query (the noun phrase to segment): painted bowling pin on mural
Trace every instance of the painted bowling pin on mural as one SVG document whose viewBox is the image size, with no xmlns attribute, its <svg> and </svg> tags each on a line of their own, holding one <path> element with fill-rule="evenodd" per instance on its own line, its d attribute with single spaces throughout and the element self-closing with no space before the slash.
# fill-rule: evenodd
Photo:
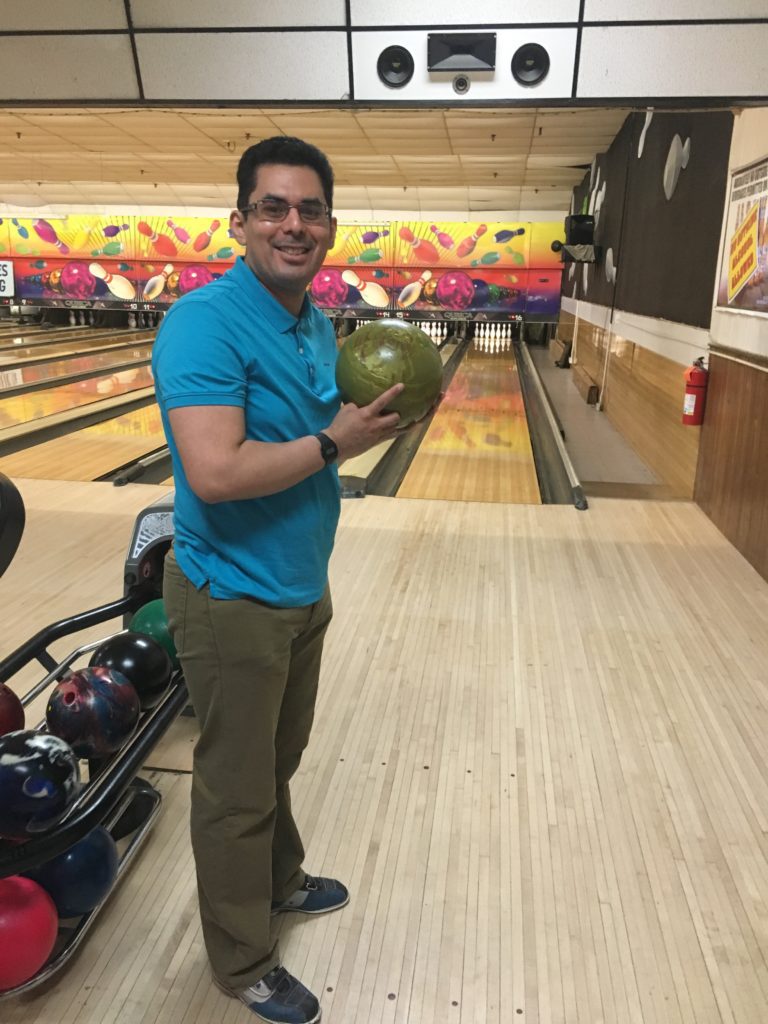
<svg viewBox="0 0 768 1024">
<path fill-rule="evenodd" d="M 365 231 L 361 236 L 361 240 L 363 244 L 371 244 L 381 238 L 387 237 L 390 233 L 388 229 L 380 231 L 372 230 Z"/>
<path fill-rule="evenodd" d="M 436 225 L 430 225 L 430 229 L 435 235 L 440 245 L 447 250 L 453 249 L 454 245 L 454 239 L 447 233 L 438 229 Z"/>
<path fill-rule="evenodd" d="M 185 244 L 190 241 L 190 235 L 184 228 L 176 224 L 172 219 L 168 219 L 166 223 L 172 230 L 176 238 L 180 243 Z"/>
<path fill-rule="evenodd" d="M 439 253 L 433 244 L 425 239 L 416 237 L 408 226 L 402 226 L 399 230 L 399 235 L 402 240 L 411 245 L 415 256 L 425 262 L 439 262 Z"/>
<path fill-rule="evenodd" d="M 32 223 L 33 228 L 37 235 L 44 241 L 57 247 L 62 255 L 67 255 L 70 250 L 68 246 L 59 239 L 56 231 L 48 221 L 41 219 L 35 219 Z"/>
<path fill-rule="evenodd" d="M 342 280 L 358 290 L 366 303 L 374 307 L 383 308 L 389 306 L 390 301 L 389 296 L 385 289 L 375 282 L 369 282 L 363 281 L 353 270 L 346 270 L 342 272 Z"/>
<path fill-rule="evenodd" d="M 161 272 L 148 280 L 143 290 L 142 297 L 147 301 L 152 301 L 158 297 L 164 290 L 169 275 L 174 271 L 174 265 L 169 263 L 163 268 Z"/>
<path fill-rule="evenodd" d="M 130 300 L 134 299 L 136 295 L 135 288 L 131 281 L 119 274 L 111 274 L 102 266 L 98 263 L 93 262 L 89 266 L 89 270 L 93 276 L 104 281 L 109 291 L 117 297 L 126 300 Z"/>
<path fill-rule="evenodd" d="M 196 252 L 202 252 L 210 245 L 213 234 L 218 230 L 221 225 L 220 220 L 213 220 L 209 228 L 199 234 L 193 243 L 193 247 Z"/>
<path fill-rule="evenodd" d="M 146 221 L 139 221 L 137 225 L 137 230 L 143 235 L 148 238 L 150 243 L 159 254 L 171 258 L 176 256 L 178 251 L 176 246 L 172 239 L 166 234 L 156 232 Z"/>
<path fill-rule="evenodd" d="M 473 234 L 464 239 L 459 245 L 456 252 L 457 258 L 462 259 L 471 254 L 474 250 L 479 238 L 485 234 L 487 230 L 487 225 L 481 223 Z"/>
<path fill-rule="evenodd" d="M 398 296 L 396 302 L 400 308 L 406 308 L 412 305 L 418 300 L 422 293 L 425 284 L 432 276 L 432 272 L 426 269 L 417 281 L 411 282 L 404 287 Z"/>
</svg>

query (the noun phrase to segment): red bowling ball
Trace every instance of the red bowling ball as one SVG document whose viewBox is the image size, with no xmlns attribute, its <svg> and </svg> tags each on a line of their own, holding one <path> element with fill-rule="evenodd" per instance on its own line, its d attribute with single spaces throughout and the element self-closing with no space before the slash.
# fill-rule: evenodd
<svg viewBox="0 0 768 1024">
<path fill-rule="evenodd" d="M 25 717 L 23 707 L 19 698 L 8 686 L 0 683 L 0 735 L 24 729 Z"/>
<path fill-rule="evenodd" d="M 34 881 L 20 876 L 12 876 L 0 880 L 0 992 L 16 988 L 32 978 L 44 965 L 52 953 L 58 933 L 58 916 L 54 902 L 45 890 Z"/>
<path fill-rule="evenodd" d="M 50 698 L 46 710 L 46 720 L 49 732 L 67 742 L 78 757 L 89 758 L 102 758 L 117 751 L 129 738 L 137 725 L 140 713 L 139 696 L 129 680 L 120 674 L 101 667 L 91 667 L 73 673 L 57 685 Z"/>
</svg>

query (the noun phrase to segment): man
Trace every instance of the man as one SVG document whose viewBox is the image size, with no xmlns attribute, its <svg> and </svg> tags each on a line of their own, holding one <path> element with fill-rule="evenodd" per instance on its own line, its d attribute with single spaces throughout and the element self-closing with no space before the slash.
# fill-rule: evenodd
<svg viewBox="0 0 768 1024">
<path fill-rule="evenodd" d="M 229 218 L 232 232 L 246 252 L 220 280 L 180 298 L 165 318 L 152 353 L 157 395 L 172 456 L 176 491 L 174 550 L 165 562 L 165 604 L 201 732 L 194 754 L 191 829 L 204 938 L 216 981 L 265 1020 L 300 1024 L 321 1019 L 317 998 L 282 967 L 271 926 L 272 916 L 283 911 L 318 913 L 341 908 L 350 897 L 341 882 L 304 874 L 302 841 L 291 813 L 289 785 L 310 735 L 324 637 L 332 612 L 326 574 L 340 508 L 336 459 L 354 456 L 395 435 L 399 417 L 383 411 L 402 386 L 396 385 L 367 407 L 341 406 L 335 383 L 336 341 L 329 321 L 306 297 L 306 288 L 334 242 L 333 175 L 328 159 L 313 146 L 292 137 L 264 139 L 244 153 L 238 166 L 238 207 Z"/>
</svg>

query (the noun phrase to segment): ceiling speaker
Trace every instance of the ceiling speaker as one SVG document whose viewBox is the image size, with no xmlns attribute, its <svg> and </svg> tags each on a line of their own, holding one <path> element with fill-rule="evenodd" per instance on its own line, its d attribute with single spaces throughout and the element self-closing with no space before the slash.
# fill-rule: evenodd
<svg viewBox="0 0 768 1024">
<path fill-rule="evenodd" d="M 550 65 L 550 59 L 547 50 L 541 45 L 537 43 L 528 43 L 518 48 L 513 56 L 511 64 L 512 75 L 519 84 L 528 87 L 536 85 L 545 79 L 549 71 Z"/>
<path fill-rule="evenodd" d="M 383 83 L 391 88 L 403 88 L 411 79 L 414 72 L 414 63 L 412 55 L 405 47 L 398 45 L 393 45 L 385 48 L 380 54 L 377 61 L 377 73 L 379 78 Z"/>
<path fill-rule="evenodd" d="M 457 32 L 455 33 L 429 33 L 427 37 L 428 72 L 445 71 L 450 72 L 489 71 L 495 70 L 496 42 L 496 32 L 475 33 Z"/>
</svg>

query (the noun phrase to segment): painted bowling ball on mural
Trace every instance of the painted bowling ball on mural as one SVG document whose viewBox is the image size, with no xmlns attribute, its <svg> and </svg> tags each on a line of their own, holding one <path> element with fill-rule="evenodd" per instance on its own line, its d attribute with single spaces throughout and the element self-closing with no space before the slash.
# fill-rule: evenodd
<svg viewBox="0 0 768 1024">
<path fill-rule="evenodd" d="M 77 796 L 80 786 L 79 764 L 71 748 L 61 738 L 32 730 L 19 730 L 0 737 L 0 835 L 6 838 L 25 838 L 52 828 L 63 816 Z"/>
<path fill-rule="evenodd" d="M 83 262 L 74 261 L 66 264 L 61 270 L 60 281 L 61 290 L 67 295 L 74 298 L 84 300 L 92 297 L 96 291 L 97 280 L 90 271 L 88 265 Z"/>
<path fill-rule="evenodd" d="M 79 757 L 88 758 L 104 757 L 118 750 L 127 740 L 135 729 L 140 713 L 140 700 L 137 692 L 128 679 L 119 673 L 102 667 L 92 667 L 75 672 L 57 685 L 50 698 L 46 710 L 46 720 L 49 732 L 65 740 Z"/>
<path fill-rule="evenodd" d="M 435 297 L 444 309 L 459 310 L 467 308 L 474 301 L 475 291 L 472 279 L 465 273 L 461 271 L 454 271 L 443 274 L 438 280 L 435 291 Z"/>
<path fill-rule="evenodd" d="M 310 289 L 312 297 L 319 306 L 334 307 L 342 305 L 347 299 L 349 292 L 349 287 L 342 277 L 340 270 L 332 268 L 323 268 L 313 278 Z"/>
<path fill-rule="evenodd" d="M 209 269 L 203 266 L 193 265 L 184 268 L 179 274 L 178 285 L 179 293 L 182 295 L 204 286 L 214 280 L 214 276 Z"/>
<path fill-rule="evenodd" d="M 359 406 L 367 405 L 396 383 L 404 383 L 405 389 L 387 408 L 400 414 L 400 426 L 405 426 L 422 418 L 434 404 L 441 391 L 443 370 L 441 357 L 429 336 L 413 324 L 395 319 L 384 319 L 368 322 L 356 330 L 346 339 L 339 353 L 336 370 L 336 380 L 343 399 Z"/>
<path fill-rule="evenodd" d="M 472 304 L 476 306 L 484 305 L 488 302 L 490 295 L 489 285 L 483 279 L 473 279 L 473 287 L 474 295 Z"/>
</svg>

